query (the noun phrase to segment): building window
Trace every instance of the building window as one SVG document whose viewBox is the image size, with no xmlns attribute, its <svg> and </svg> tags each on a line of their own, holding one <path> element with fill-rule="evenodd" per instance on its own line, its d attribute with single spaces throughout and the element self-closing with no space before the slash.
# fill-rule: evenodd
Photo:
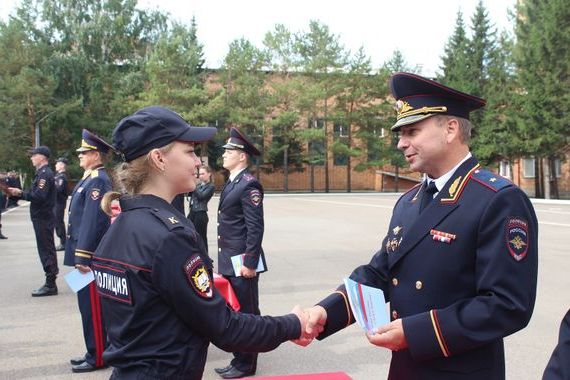
<svg viewBox="0 0 570 380">
<path fill-rule="evenodd" d="M 511 178 L 511 174 L 510 161 L 506 160 L 502 160 L 500 163 L 499 170 L 499 174 L 504 177 L 509 179 Z"/>
<path fill-rule="evenodd" d="M 523 177 L 528 178 L 534 178 L 535 176 L 535 158 L 523 158 Z"/>
<path fill-rule="evenodd" d="M 343 149 L 344 147 L 348 148 L 348 127 L 341 124 L 334 124 L 334 139 L 336 148 L 333 152 L 333 164 L 336 166 L 344 166 L 348 165 L 349 156 L 345 153 L 341 152 L 337 150 L 339 148 Z"/>
<path fill-rule="evenodd" d="M 558 158 L 557 157 L 554 161 L 554 171 L 556 179 L 561 177 L 561 160 Z"/>
</svg>

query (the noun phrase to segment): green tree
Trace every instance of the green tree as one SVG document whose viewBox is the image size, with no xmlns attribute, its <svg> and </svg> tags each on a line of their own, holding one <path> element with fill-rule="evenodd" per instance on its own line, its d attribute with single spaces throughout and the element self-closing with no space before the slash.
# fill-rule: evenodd
<svg viewBox="0 0 570 380">
<path fill-rule="evenodd" d="M 437 80 L 453 88 L 466 89 L 468 88 L 470 76 L 469 65 L 470 60 L 468 48 L 469 48 L 469 41 L 465 29 L 462 12 L 458 10 L 454 32 L 445 45 L 441 69 L 442 73 L 437 75 Z"/>
</svg>

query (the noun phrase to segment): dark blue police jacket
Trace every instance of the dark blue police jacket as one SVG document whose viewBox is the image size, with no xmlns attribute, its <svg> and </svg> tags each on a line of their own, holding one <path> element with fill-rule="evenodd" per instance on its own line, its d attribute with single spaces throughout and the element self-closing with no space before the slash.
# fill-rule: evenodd
<svg viewBox="0 0 570 380">
<path fill-rule="evenodd" d="M 68 196 L 68 185 L 67 176 L 66 172 L 60 172 L 56 173 L 54 179 L 55 179 L 56 195 L 56 206 L 64 206 L 61 208 L 65 208 Z"/>
<path fill-rule="evenodd" d="M 227 184 L 221 192 L 218 210 L 218 272 L 227 276 L 235 276 L 230 257 L 237 255 L 245 254 L 244 265 L 252 269 L 257 268 L 259 259 L 263 260 L 264 267 L 267 268 L 265 257 L 262 247 L 262 242 L 264 230 L 263 203 L 263 188 L 254 176 L 246 170 L 237 175 L 232 182 Z"/>
<path fill-rule="evenodd" d="M 553 352 L 543 375 L 543 380 L 564 380 L 570 379 L 570 310 L 568 310 L 563 319 L 560 326 L 558 343 Z"/>
<path fill-rule="evenodd" d="M 349 276 L 355 280 L 383 290 L 390 305 L 392 321 L 401 317 L 408 348 L 392 353 L 389 379 L 505 379 L 503 338 L 525 327 L 529 322 L 535 302 L 537 279 L 537 220 L 533 207 L 525 194 L 508 180 L 480 168 L 475 158 L 470 158 L 459 167 L 445 186 L 420 215 L 419 208 L 421 200 L 420 184 L 400 198 L 395 206 L 389 229 L 381 248 L 373 257 L 369 264 L 358 268 Z M 320 303 L 328 312 L 327 327 L 320 339 L 353 323 L 354 318 L 347 307 L 345 288 L 340 286 L 338 290 Z"/>
<path fill-rule="evenodd" d="M 47 164 L 36 170 L 35 176 L 32 183 L 31 189 L 23 192 L 22 199 L 26 200 L 31 202 L 30 207 L 30 211 L 31 219 L 40 220 L 54 220 L 53 208 L 54 208 L 56 197 L 54 174 Z"/>
<path fill-rule="evenodd" d="M 267 351 L 276 348 L 280 343 L 300 336 L 300 322 L 294 314 L 278 317 L 263 317 L 232 312 L 214 286 L 211 263 L 202 242 L 192 223 L 168 202 L 151 194 L 120 199 L 122 211 L 103 238 L 94 255 L 93 267 L 110 344 L 103 354 L 104 360 L 118 370 L 119 378 L 178 379 L 201 379 L 210 341 L 225 351 Z"/>
<path fill-rule="evenodd" d="M 70 266 L 74 266 L 77 264 L 91 266 L 92 256 L 102 237 L 107 230 L 110 224 L 110 217 L 104 213 L 100 206 L 103 195 L 107 192 L 111 190 L 112 186 L 111 182 L 104 168 L 100 167 L 89 171 L 86 171 L 81 181 L 78 182 L 73 191 L 68 213 L 68 217 L 67 238 L 65 248 L 65 252 L 64 265 Z"/>
</svg>

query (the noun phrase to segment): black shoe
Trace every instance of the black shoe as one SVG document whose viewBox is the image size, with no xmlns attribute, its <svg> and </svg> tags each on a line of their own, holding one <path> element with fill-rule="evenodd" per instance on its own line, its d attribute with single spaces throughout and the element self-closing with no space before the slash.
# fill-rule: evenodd
<svg viewBox="0 0 570 380">
<path fill-rule="evenodd" d="M 91 364 L 86 361 L 84 361 L 80 364 L 76 365 L 72 365 L 72 372 L 77 373 L 90 372 L 98 370 L 107 368 L 109 366 L 105 365 L 101 366 L 96 366 Z"/>
<path fill-rule="evenodd" d="M 241 378 L 249 376 L 253 376 L 255 373 L 255 371 L 250 371 L 248 372 L 242 371 L 233 366 L 229 370 L 225 372 L 220 374 L 220 376 L 224 379 L 232 379 Z"/>
<path fill-rule="evenodd" d="M 79 365 L 86 361 L 86 360 L 85 356 L 81 357 L 75 358 L 70 359 L 70 364 L 73 366 Z"/>
<path fill-rule="evenodd" d="M 0 239 L 9 239 L 7 237 L 0 232 Z"/>
<path fill-rule="evenodd" d="M 56 251 L 65 251 L 65 246 L 61 244 L 56 247 Z"/>
<path fill-rule="evenodd" d="M 221 368 L 215 368 L 214 370 L 217 374 L 221 374 L 224 373 L 233 368 L 232 364 L 229 364 L 228 366 Z"/>
<path fill-rule="evenodd" d="M 58 291 L 57 286 L 53 285 L 55 286 L 50 287 L 46 285 L 44 285 L 38 289 L 33 291 L 32 293 L 32 297 L 39 297 L 57 295 Z"/>
</svg>

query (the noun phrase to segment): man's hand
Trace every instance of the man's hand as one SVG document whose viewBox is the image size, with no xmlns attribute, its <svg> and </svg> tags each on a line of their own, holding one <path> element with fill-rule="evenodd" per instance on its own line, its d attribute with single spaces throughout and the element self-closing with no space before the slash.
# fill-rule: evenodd
<svg viewBox="0 0 570 380">
<path fill-rule="evenodd" d="M 77 269 L 82 273 L 87 273 L 91 271 L 91 268 L 89 266 L 78 264 L 76 264 L 75 267 Z"/>
<path fill-rule="evenodd" d="M 297 305 L 292 312 L 298 315 L 301 322 L 301 327 L 302 331 L 299 339 L 293 340 L 294 343 L 304 347 L 311 343 L 313 339 L 317 337 L 324 329 L 324 325 L 326 322 L 326 310 L 320 306 L 316 306 L 303 310 Z"/>
<path fill-rule="evenodd" d="M 393 351 L 398 351 L 407 348 L 408 346 L 404 332 L 403 328 L 402 319 L 398 319 L 386 325 L 381 327 L 373 334 L 366 333 L 369 342 L 377 346 L 384 347 Z"/>
<path fill-rule="evenodd" d="M 23 192 L 21 189 L 10 187 L 9 186 L 6 190 L 6 191 L 10 196 L 14 196 L 16 197 L 21 196 Z"/>
<path fill-rule="evenodd" d="M 257 273 L 255 269 L 246 268 L 248 267 L 242 265 L 240 270 L 241 274 L 244 278 L 251 278 L 256 277 Z"/>
</svg>

